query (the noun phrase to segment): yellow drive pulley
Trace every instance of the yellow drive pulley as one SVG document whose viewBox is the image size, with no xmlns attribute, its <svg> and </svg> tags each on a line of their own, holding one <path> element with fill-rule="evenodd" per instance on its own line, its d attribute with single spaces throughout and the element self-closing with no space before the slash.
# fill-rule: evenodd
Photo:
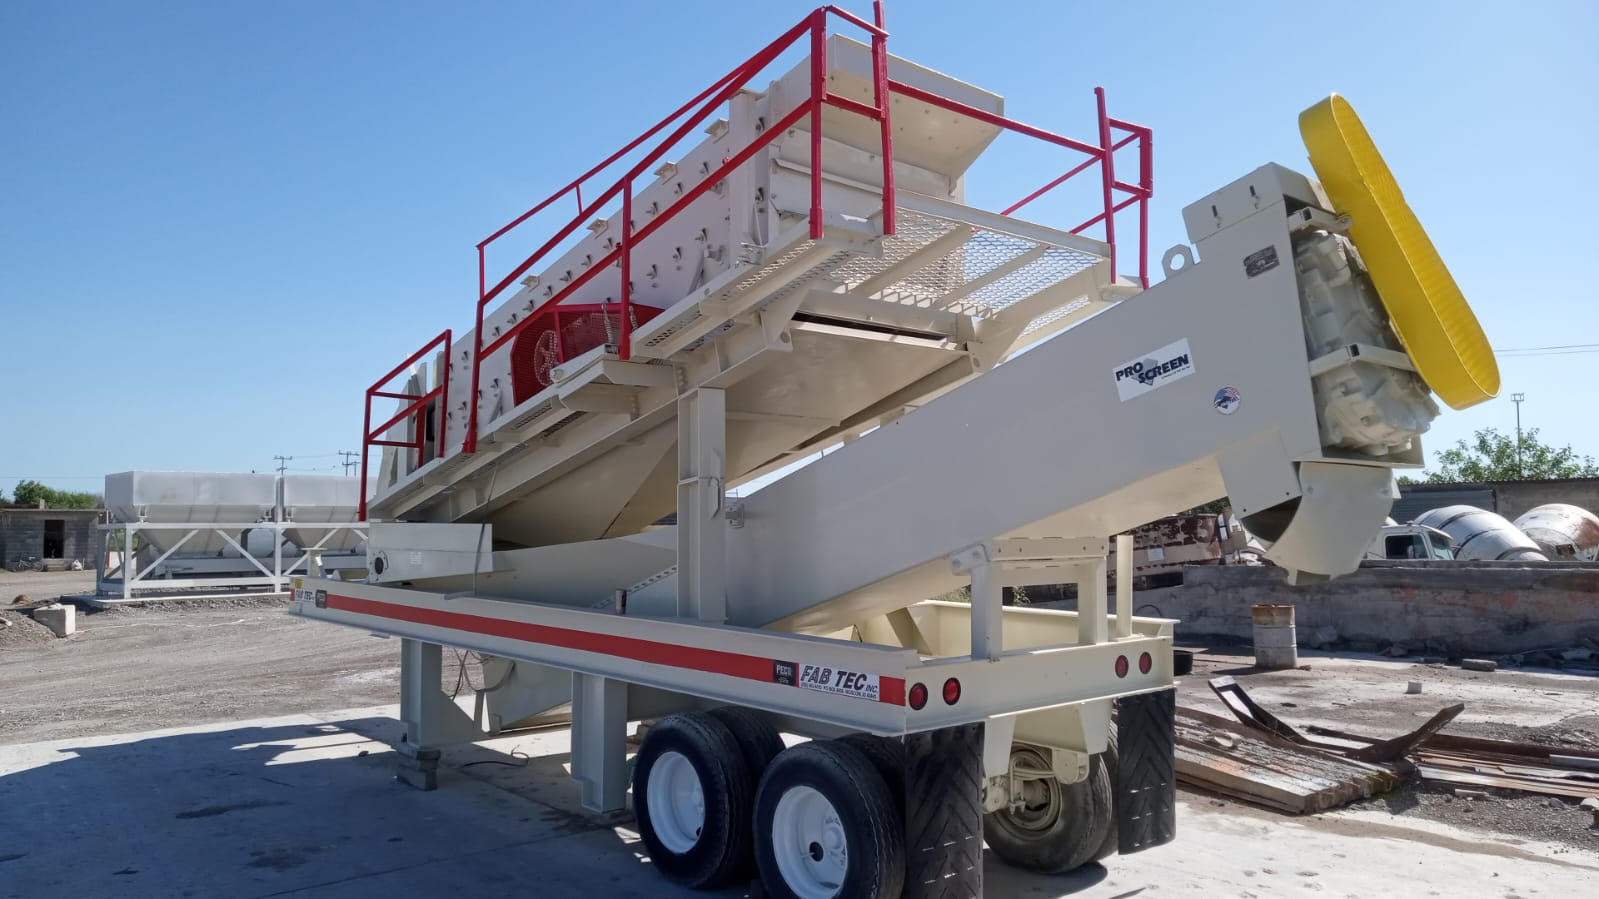
<svg viewBox="0 0 1599 899">
<path fill-rule="evenodd" d="M 1348 235 L 1356 246 L 1398 334 L 1422 379 L 1451 408 L 1462 409 L 1496 396 L 1501 382 L 1496 361 L 1482 328 L 1425 231 L 1406 202 L 1392 174 L 1348 101 L 1336 93 L 1300 114 L 1300 129 L 1312 164 L 1336 212 L 1352 219 Z"/>
</svg>

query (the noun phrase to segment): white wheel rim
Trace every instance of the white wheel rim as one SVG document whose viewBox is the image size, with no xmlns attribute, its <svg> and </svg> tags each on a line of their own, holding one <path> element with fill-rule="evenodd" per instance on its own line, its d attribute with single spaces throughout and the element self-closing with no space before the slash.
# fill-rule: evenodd
<svg viewBox="0 0 1599 899">
<path fill-rule="evenodd" d="M 848 868 L 847 839 L 838 812 L 823 794 L 809 786 L 796 786 L 785 791 L 779 799 L 773 814 L 772 835 L 774 858 L 785 883 L 800 899 L 826 899 L 837 895 L 842 887 Z"/>
<path fill-rule="evenodd" d="M 705 819 L 704 793 L 697 774 L 688 758 L 674 751 L 667 751 L 657 758 L 650 771 L 646 788 L 646 804 L 655 835 L 667 850 L 679 854 L 687 853 L 698 841 Z"/>
</svg>

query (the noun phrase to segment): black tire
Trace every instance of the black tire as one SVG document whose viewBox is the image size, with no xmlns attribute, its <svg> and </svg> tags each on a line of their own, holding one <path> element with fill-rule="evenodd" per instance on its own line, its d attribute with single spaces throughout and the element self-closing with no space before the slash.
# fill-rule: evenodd
<svg viewBox="0 0 1599 899">
<path fill-rule="evenodd" d="M 848 852 L 845 873 L 835 895 L 848 899 L 884 899 L 901 896 L 905 872 L 904 828 L 901 813 L 881 776 L 866 755 L 852 745 L 839 741 L 814 741 L 787 749 L 768 767 L 756 798 L 754 822 L 756 860 L 766 895 L 780 899 L 795 899 L 796 894 L 785 879 L 774 841 L 775 817 L 780 800 L 793 789 L 805 786 L 823 795 L 836 814 Z M 819 861 L 820 844 L 812 841 L 808 849 Z"/>
<path fill-rule="evenodd" d="M 888 788 L 897 808 L 903 813 L 905 806 L 905 747 L 901 741 L 866 733 L 852 733 L 838 739 L 838 742 L 854 747 L 866 757 Z"/>
<path fill-rule="evenodd" d="M 774 758 L 786 748 L 778 731 L 762 716 L 747 708 L 735 706 L 724 706 L 712 710 L 708 713 L 727 727 L 737 741 L 742 752 L 751 777 L 751 797 L 764 771 Z"/>
<path fill-rule="evenodd" d="M 695 889 L 725 885 L 748 869 L 751 848 L 749 823 L 752 806 L 751 780 L 742 750 L 732 732 L 718 719 L 706 713 L 692 712 L 662 718 L 648 732 L 635 759 L 633 786 L 633 807 L 640 833 L 653 865 L 670 880 Z M 668 751 L 686 758 L 698 779 L 704 802 L 704 818 L 694 843 L 682 851 L 668 849 L 651 820 L 649 805 L 650 779 L 657 763 Z"/>
<path fill-rule="evenodd" d="M 1109 786 L 1107 794 L 1108 803 L 1103 818 L 1105 825 L 1105 835 L 1098 849 L 1093 856 L 1093 861 L 1101 861 L 1116 853 L 1119 848 L 1119 830 L 1116 816 L 1115 799 L 1119 758 L 1117 726 L 1112 722 L 1108 732 L 1108 743 L 1106 752 L 1095 757 L 1095 761 L 1103 765 Z"/>
<path fill-rule="evenodd" d="M 1106 839 L 1104 830 L 1111 822 L 1106 813 L 1112 808 L 1111 783 L 1105 766 L 1096 756 L 1084 781 L 1072 784 L 1062 784 L 1050 778 L 1037 781 L 1044 791 L 1043 800 L 1018 815 L 1006 809 L 984 815 L 984 837 L 988 845 L 1003 860 L 1014 867 L 1045 873 L 1060 873 L 1073 870 L 1094 859 Z M 1047 750 L 1018 745 L 1012 752 L 1032 752 L 1029 767 L 1049 768 Z"/>
</svg>

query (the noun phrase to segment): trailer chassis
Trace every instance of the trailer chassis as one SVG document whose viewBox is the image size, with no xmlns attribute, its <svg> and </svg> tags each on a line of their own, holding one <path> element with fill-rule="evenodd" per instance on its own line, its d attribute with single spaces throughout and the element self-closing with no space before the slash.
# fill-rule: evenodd
<svg viewBox="0 0 1599 899">
<path fill-rule="evenodd" d="M 442 646 L 460 647 L 496 659 L 571 672 L 572 770 L 585 807 L 602 812 L 625 808 L 629 784 L 627 724 L 685 711 L 729 705 L 755 711 L 780 730 L 820 740 L 860 731 L 898 740 L 925 753 L 967 751 L 979 769 L 968 771 L 979 795 L 963 795 L 940 765 L 923 766 L 941 782 L 915 785 L 907 772 L 906 800 L 963 804 L 985 813 L 1021 804 L 1026 780 L 1048 775 L 1067 785 L 1087 778 L 1092 756 L 1105 752 L 1114 704 L 1122 706 L 1121 719 L 1154 720 L 1154 728 L 1122 729 L 1122 757 L 1153 757 L 1156 766 L 1121 765 L 1116 778 L 1117 824 L 1125 853 L 1171 840 L 1172 801 L 1170 712 L 1172 688 L 1171 621 L 1103 614 L 1104 541 L 1009 541 L 971 548 L 952 558 L 952 567 L 974 572 L 974 602 L 921 602 L 888 618 L 909 647 L 730 626 L 693 619 L 648 617 L 467 594 L 450 594 L 311 577 L 295 578 L 291 614 L 402 638 L 401 778 L 423 789 L 434 788 L 440 747 L 492 737 L 504 723 L 488 713 L 481 690 L 467 710 L 441 688 Z M 1084 619 L 1074 612 L 999 606 L 998 588 L 1035 577 L 1062 578 L 1060 565 L 1040 567 L 1040 545 L 1089 551 L 1083 583 L 1086 607 L 1098 605 L 1100 613 Z M 1049 772 L 1021 769 L 1011 759 L 1014 744 L 1038 747 L 1049 762 Z M 980 814 L 971 835 L 980 840 Z"/>
</svg>

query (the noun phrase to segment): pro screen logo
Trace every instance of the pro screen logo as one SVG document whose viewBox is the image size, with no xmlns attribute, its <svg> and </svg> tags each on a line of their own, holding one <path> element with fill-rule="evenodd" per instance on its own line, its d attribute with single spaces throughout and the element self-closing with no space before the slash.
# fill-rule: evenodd
<svg viewBox="0 0 1599 899">
<path fill-rule="evenodd" d="M 1123 402 L 1157 389 L 1167 384 L 1193 374 L 1195 370 L 1192 354 L 1187 339 L 1182 339 L 1118 365 L 1113 370 L 1113 379 L 1117 389 L 1119 398 Z"/>
</svg>

